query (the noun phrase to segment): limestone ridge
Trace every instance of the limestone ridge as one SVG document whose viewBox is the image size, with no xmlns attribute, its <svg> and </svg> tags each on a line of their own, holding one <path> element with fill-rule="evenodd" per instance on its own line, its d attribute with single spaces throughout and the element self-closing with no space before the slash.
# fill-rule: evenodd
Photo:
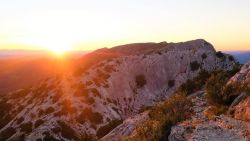
<svg viewBox="0 0 250 141">
<path fill-rule="evenodd" d="M 219 69 L 227 70 L 231 70 L 236 62 L 230 59 L 229 55 L 222 54 L 223 57 L 219 56 L 211 44 L 204 40 L 199 39 L 191 41 L 178 43 L 152 43 L 132 44 L 120 46 L 109 49 L 106 48 L 98 50 L 85 56 L 79 63 L 77 74 L 71 72 L 42 81 L 37 85 L 29 89 L 21 90 L 11 93 L 1 98 L 0 104 L 7 105 L 8 109 L 3 109 L 1 120 L 0 139 L 5 140 L 20 139 L 29 140 L 44 139 L 51 138 L 55 140 L 81 140 L 84 133 L 96 136 L 100 138 L 107 134 L 104 129 L 114 125 L 118 125 L 123 121 L 137 114 L 141 108 L 151 105 L 158 101 L 165 99 L 170 95 L 183 83 L 188 79 L 194 78 L 202 70 L 211 71 Z M 86 59 L 84 66 L 80 65 L 82 60 Z"/>
</svg>

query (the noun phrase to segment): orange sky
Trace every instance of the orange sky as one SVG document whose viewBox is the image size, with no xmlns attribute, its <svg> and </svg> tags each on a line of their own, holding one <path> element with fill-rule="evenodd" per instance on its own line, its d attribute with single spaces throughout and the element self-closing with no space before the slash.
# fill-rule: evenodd
<svg viewBox="0 0 250 141">
<path fill-rule="evenodd" d="M 166 0 L 147 0 L 125 1 L 109 0 L 103 1 L 91 0 L 45 0 L 41 1 L 27 0 L 18 1 L 14 0 L 0 1 L 0 49 L 47 49 L 62 52 L 69 50 L 92 50 L 104 47 L 111 47 L 117 45 L 136 42 L 159 42 L 163 41 L 172 42 L 186 41 L 201 38 L 205 39 L 213 44 L 217 50 L 250 50 L 250 1 L 244 0 L 187 0 L 178 0 L 174 1 Z"/>
</svg>

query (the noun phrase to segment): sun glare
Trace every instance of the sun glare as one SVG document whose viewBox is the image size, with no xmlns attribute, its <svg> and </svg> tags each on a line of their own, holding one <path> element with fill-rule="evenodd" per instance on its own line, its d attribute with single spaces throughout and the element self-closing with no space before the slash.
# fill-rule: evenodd
<svg viewBox="0 0 250 141">
<path fill-rule="evenodd" d="M 52 47 L 54 48 L 48 48 L 49 50 L 58 55 L 60 55 L 64 54 L 67 50 L 67 49 L 56 47 Z"/>
<path fill-rule="evenodd" d="M 69 51 L 70 49 L 70 45 L 65 43 L 66 42 L 57 42 L 59 43 L 48 44 L 44 44 L 45 48 L 50 51 L 57 55 L 62 55 Z"/>
</svg>

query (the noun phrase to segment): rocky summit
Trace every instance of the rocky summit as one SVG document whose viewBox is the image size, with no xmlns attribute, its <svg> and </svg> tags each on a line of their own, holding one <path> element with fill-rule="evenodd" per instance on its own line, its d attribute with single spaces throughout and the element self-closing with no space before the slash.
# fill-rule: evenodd
<svg viewBox="0 0 250 141">
<path fill-rule="evenodd" d="M 210 43 L 201 39 L 178 43 L 169 43 L 165 42 L 157 43 L 144 43 L 123 45 L 112 48 L 103 48 L 86 55 L 77 61 L 74 71 L 61 74 L 44 80 L 30 88 L 26 89 L 21 89 L 17 91 L 3 95 L 0 99 L 0 140 L 14 141 L 15 140 L 37 141 L 58 140 L 89 140 L 93 138 L 104 140 L 120 140 L 124 137 L 131 135 L 138 124 L 149 117 L 146 112 L 141 113 L 141 110 L 148 106 L 152 106 L 156 103 L 166 99 L 175 93 L 178 88 L 189 79 L 193 79 L 203 70 L 209 72 L 216 70 L 232 70 L 236 63 L 232 56 L 217 52 Z M 244 127 L 250 125 L 246 124 L 236 130 L 229 130 L 229 125 L 236 126 L 242 125 L 242 122 L 228 117 L 217 117 L 215 121 L 207 121 L 201 113 L 207 108 L 202 96 L 198 95 L 192 100 L 197 101 L 193 108 L 198 111 L 192 120 L 177 125 L 172 128 L 169 140 L 189 139 L 196 140 L 205 140 L 211 137 L 212 140 L 246 140 Z M 241 75 L 244 70 L 232 80 L 237 80 L 249 75 Z M 243 119 L 237 113 L 239 108 L 236 106 L 234 115 L 239 119 Z M 191 123 L 197 120 L 198 124 L 193 127 Z M 248 104 L 248 101 L 241 101 L 240 105 Z M 245 109 L 245 115 L 249 115 L 248 109 Z"/>
</svg>

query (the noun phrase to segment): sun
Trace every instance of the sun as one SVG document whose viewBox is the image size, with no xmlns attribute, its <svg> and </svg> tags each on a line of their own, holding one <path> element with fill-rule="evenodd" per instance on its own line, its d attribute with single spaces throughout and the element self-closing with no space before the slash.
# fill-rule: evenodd
<svg viewBox="0 0 250 141">
<path fill-rule="evenodd" d="M 69 51 L 70 49 L 70 47 L 68 46 L 55 44 L 53 45 L 47 46 L 47 49 L 57 55 L 62 55 Z"/>
<path fill-rule="evenodd" d="M 60 55 L 64 54 L 67 50 L 67 49 L 56 47 L 52 47 L 54 48 L 48 48 L 49 50 L 58 55 Z"/>
<path fill-rule="evenodd" d="M 65 53 L 67 50 L 59 48 L 54 47 L 52 48 L 48 48 L 49 51 L 56 55 L 62 56 L 61 55 L 65 54 Z"/>
</svg>

